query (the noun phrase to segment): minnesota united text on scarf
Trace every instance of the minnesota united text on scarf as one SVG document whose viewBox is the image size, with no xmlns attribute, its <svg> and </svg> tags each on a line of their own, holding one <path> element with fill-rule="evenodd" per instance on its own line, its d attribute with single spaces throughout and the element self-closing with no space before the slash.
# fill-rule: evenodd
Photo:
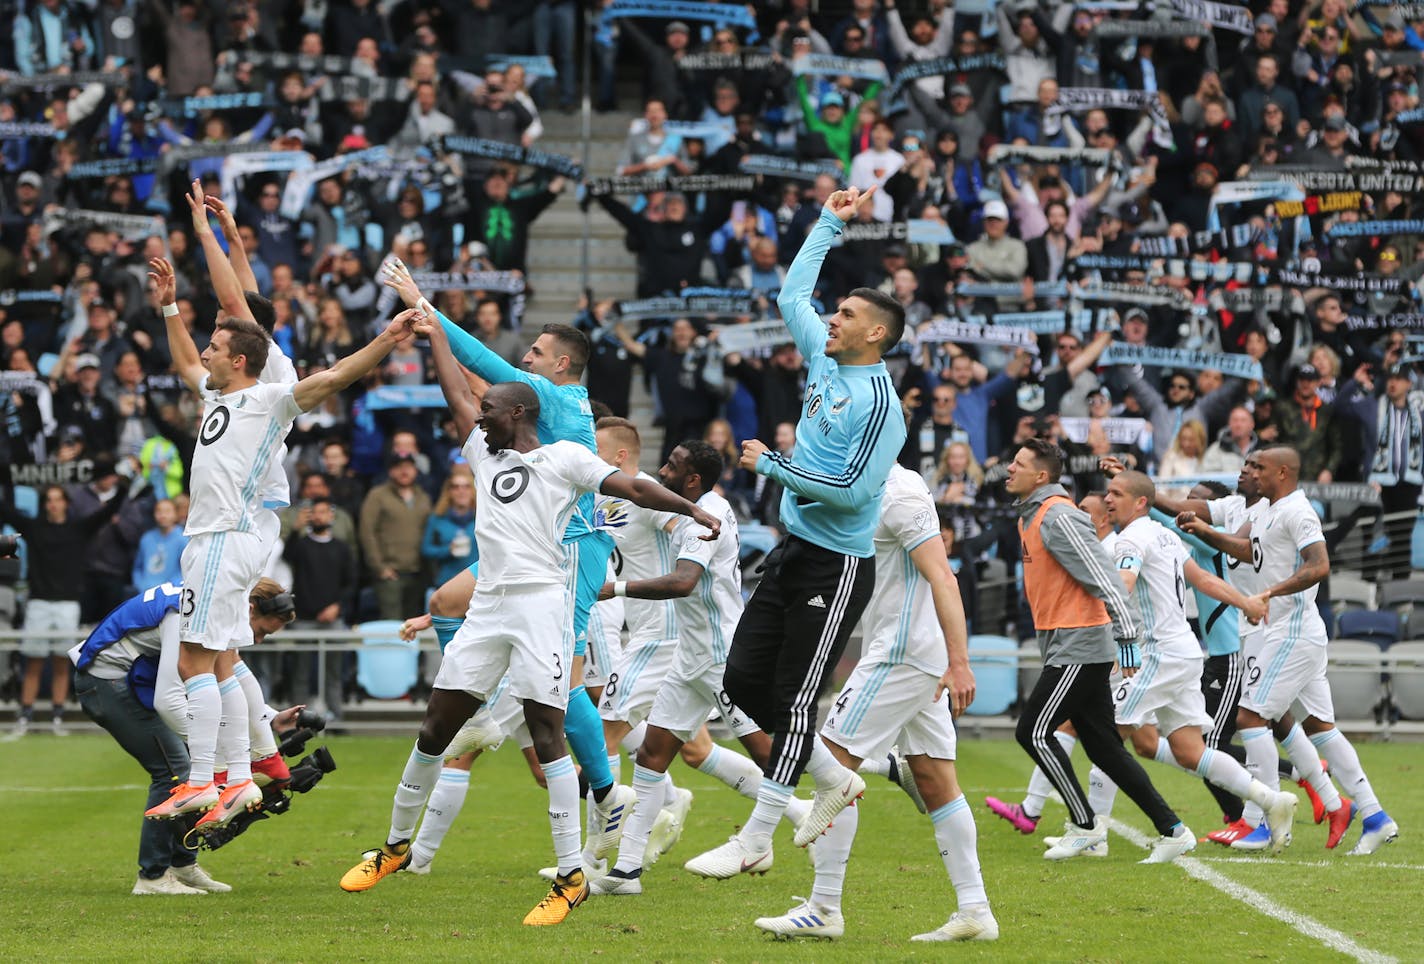
<svg viewBox="0 0 1424 964">
<path fill-rule="evenodd" d="M 525 165 L 575 179 L 583 178 L 583 167 L 571 158 L 540 150 L 488 139 L 456 135 L 447 135 L 440 139 L 439 146 L 443 152 L 504 161 Z"/>
<path fill-rule="evenodd" d="M 1168 119 L 1158 91 L 1089 87 L 1062 87 L 1050 113 L 1077 113 L 1095 109 L 1138 110 L 1146 111 L 1153 119 L 1153 141 L 1165 148 L 1175 147 Z"/>
<path fill-rule="evenodd" d="M 885 83 L 889 80 L 888 71 L 883 62 L 877 59 L 845 57 L 825 54 L 809 54 L 792 60 L 791 65 L 793 73 L 797 75 L 822 76 L 847 76 Z"/>
<path fill-rule="evenodd" d="M 1074 443 L 1081 444 L 1087 442 L 1092 427 L 1097 427 L 1103 431 L 1109 442 L 1120 445 L 1131 445 L 1141 439 L 1148 426 L 1147 420 L 1140 418 L 1130 418 L 1114 417 L 1095 419 L 1084 417 L 1068 417 L 1058 420 L 1064 436 Z"/>
<path fill-rule="evenodd" d="M 1039 353 L 1036 333 L 1027 329 L 1003 327 L 996 324 L 988 325 L 949 319 L 938 319 L 921 326 L 916 333 L 916 340 L 921 344 L 953 343 L 962 344 L 982 344 L 1022 350 L 1035 354 Z"/>
<path fill-rule="evenodd" d="M 43 212 L 43 230 L 46 235 L 62 229 L 88 225 L 96 225 L 118 234 L 126 241 L 138 241 L 154 235 L 162 237 L 166 235 L 164 218 L 154 215 L 133 215 L 105 211 L 57 208 L 49 208 Z"/>
<path fill-rule="evenodd" d="M 1099 23 L 1092 30 L 1093 36 L 1100 38 L 1118 39 L 1125 38 L 1176 38 L 1192 36 L 1205 37 L 1210 35 L 1210 30 L 1200 22 L 1190 21 L 1168 21 L 1152 19 L 1153 20 L 1106 20 Z"/>
<path fill-rule="evenodd" d="M 1100 365 L 1136 365 L 1193 370 L 1217 370 L 1228 376 L 1260 381 L 1263 376 L 1260 362 L 1245 354 L 1205 352 L 1161 347 L 1133 345 L 1115 341 L 1101 356 Z"/>
<path fill-rule="evenodd" d="M 709 52 L 688 53 L 677 60 L 677 68 L 688 73 L 733 71 L 745 73 L 761 73 L 771 69 L 776 60 L 770 51 L 755 49 L 728 54 Z"/>
<path fill-rule="evenodd" d="M 1244 6 L 1213 2 L 1209 0 L 1172 0 L 1171 6 L 1175 15 L 1182 19 L 1194 21 L 1207 21 L 1214 27 L 1231 30 L 1249 36 L 1254 32 L 1254 20 L 1251 11 Z"/>
<path fill-rule="evenodd" d="M 906 84 L 919 79 L 988 70 L 1005 71 L 1006 67 L 1002 54 L 994 52 L 956 58 L 948 56 L 905 62 L 895 74 L 886 93 L 886 102 L 896 100 Z"/>
<path fill-rule="evenodd" d="M 658 297 L 617 302 L 615 309 L 623 320 L 696 317 L 735 317 L 754 316 L 760 313 L 760 307 L 756 299 L 749 294 L 745 297 L 731 297 L 711 295 Z"/>
<path fill-rule="evenodd" d="M 1025 163 L 1037 165 L 1053 164 L 1063 166 L 1077 164 L 1083 164 L 1098 167 L 1110 167 L 1120 164 L 1120 160 L 1114 152 L 1098 148 L 1085 148 L 1013 145 L 997 145 L 990 149 L 989 160 L 993 166 Z"/>
<path fill-rule="evenodd" d="M 745 174 L 779 177 L 795 180 L 812 181 L 823 174 L 833 177 L 839 185 L 844 179 L 844 170 L 838 161 L 831 160 L 802 160 L 774 155 L 762 154 L 749 154 L 740 159 L 737 170 Z"/>
<path fill-rule="evenodd" d="M 508 271 L 478 271 L 474 272 L 421 272 L 412 274 L 412 279 L 421 292 L 432 292 L 458 290 L 463 291 L 475 290 L 517 294 L 524 292 L 526 287 L 525 280 L 520 273 Z"/>
<path fill-rule="evenodd" d="M 596 196 L 612 194 L 641 194 L 659 191 L 672 191 L 686 193 L 721 191 L 746 192 L 754 189 L 755 179 L 752 175 L 695 175 L 664 178 L 640 175 L 590 178 L 585 182 L 590 195 Z"/>
<path fill-rule="evenodd" d="M 1273 283 L 1300 288 L 1325 288 L 1337 291 L 1347 291 L 1392 294 L 1409 294 L 1413 288 L 1407 278 L 1358 273 L 1354 275 L 1338 275 L 1294 270 L 1287 268 L 1279 268 L 1272 272 Z"/>
<path fill-rule="evenodd" d="M 728 24 L 749 29 L 748 39 L 754 40 L 757 36 L 755 17 L 747 6 L 732 4 L 715 4 L 693 0 L 616 0 L 600 14 L 605 19 L 630 17 L 706 21 L 718 24 Z"/>
</svg>

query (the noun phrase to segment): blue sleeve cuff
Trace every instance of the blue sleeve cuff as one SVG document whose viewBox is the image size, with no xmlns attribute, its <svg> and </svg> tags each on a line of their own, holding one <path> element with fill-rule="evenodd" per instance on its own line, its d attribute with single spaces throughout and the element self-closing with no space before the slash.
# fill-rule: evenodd
<svg viewBox="0 0 1424 964">
<path fill-rule="evenodd" d="M 824 206 L 820 210 L 819 220 L 833 229 L 837 235 L 842 234 L 846 223 Z"/>
</svg>

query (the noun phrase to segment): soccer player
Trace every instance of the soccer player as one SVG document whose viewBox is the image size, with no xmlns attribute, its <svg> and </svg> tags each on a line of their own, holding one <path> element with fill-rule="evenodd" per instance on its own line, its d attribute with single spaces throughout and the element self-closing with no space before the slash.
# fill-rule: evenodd
<svg viewBox="0 0 1424 964">
<path fill-rule="evenodd" d="M 1016 738 L 1052 782 L 1070 811 L 1065 834 L 1044 853 L 1053 861 L 1081 855 L 1106 842 L 1107 826 L 1093 811 L 1073 771 L 1071 762 L 1052 732 L 1070 719 L 1087 754 L 1147 814 L 1162 837 L 1172 837 L 1185 828 L 1155 789 L 1142 767 L 1127 753 L 1115 728 L 1108 681 L 1115 655 L 1125 677 L 1137 671 L 1138 616 L 1102 545 L 1096 540 L 1087 515 L 1076 508 L 1060 484 L 1063 457 L 1053 442 L 1035 438 L 1024 443 L 1008 466 L 1005 490 L 1016 497 L 1024 570 L 1024 585 L 1045 666 L 1017 724 Z"/>
<path fill-rule="evenodd" d="M 1114 554 L 1118 574 L 1137 602 L 1144 624 L 1142 668 L 1113 690 L 1117 722 L 1126 735 L 1153 720 L 1167 739 L 1175 764 L 1242 798 L 1251 800 L 1265 811 L 1273 848 L 1278 851 L 1287 844 L 1297 800 L 1293 794 L 1273 790 L 1254 778 L 1232 756 L 1206 748 L 1202 733 L 1211 723 L 1201 689 L 1202 661 L 1200 644 L 1189 628 L 1185 614 L 1187 585 L 1240 610 L 1252 622 L 1265 616 L 1265 604 L 1256 597 L 1248 598 L 1215 575 L 1206 572 L 1191 559 L 1180 539 L 1148 516 L 1156 488 L 1150 478 L 1137 471 L 1125 471 L 1112 478 L 1105 499 L 1109 514 L 1118 531 Z M 1195 848 L 1196 839 L 1183 826 L 1175 835 L 1159 840 L 1147 862 L 1167 862 Z M 1105 816 L 1111 813 L 1111 788 L 1094 810 Z M 1109 789 L 1111 780 L 1100 772 L 1094 775 Z"/>
<path fill-rule="evenodd" d="M 174 789 L 168 800 L 147 810 L 146 817 L 168 818 L 196 810 L 214 810 L 198 822 L 224 824 L 241 809 L 256 806 L 262 795 L 251 779 L 248 726 L 233 722 L 227 733 L 232 745 L 226 786 L 220 791 L 212 780 L 221 721 L 246 721 L 249 717 L 240 679 L 233 677 L 237 649 L 253 641 L 245 616 L 247 593 L 260 576 L 268 553 L 258 530 L 262 486 L 287 428 L 299 413 L 315 407 L 367 374 L 397 345 L 408 338 L 414 310 L 400 313 L 374 341 L 331 368 L 290 385 L 258 383 L 266 361 L 268 337 L 254 321 L 230 316 L 221 321 L 201 356 L 178 314 L 174 271 L 165 258 L 150 260 L 151 274 L 162 308 L 175 369 L 206 406 L 192 463 L 190 511 L 185 532 L 190 537 L 182 559 L 184 591 L 178 671 L 185 683 L 191 767 L 188 780 Z"/>
<path fill-rule="evenodd" d="M 438 318 L 454 357 L 466 368 L 489 383 L 519 381 L 530 385 L 540 397 L 539 438 L 546 444 L 565 439 L 578 442 L 592 452 L 596 451 L 592 412 L 586 389 L 580 382 L 590 352 L 585 334 L 567 325 L 547 325 L 521 361 L 525 370 L 517 369 L 437 311 L 423 297 L 404 264 L 394 258 L 385 265 L 385 283 L 396 290 L 409 308 L 424 305 L 431 318 Z M 589 847 L 602 850 L 617 842 L 633 793 L 614 783 L 607 760 L 601 719 L 583 684 L 583 665 L 590 611 L 605 580 L 613 539 L 593 526 L 594 500 L 590 495 L 580 500 L 563 538 L 573 555 L 574 604 L 571 616 L 574 642 L 570 704 L 565 718 L 566 734 L 591 789 Z M 448 614 L 452 605 L 445 597 L 466 598 L 473 581 L 461 574 L 436 593 L 439 607 L 448 613 L 434 622 L 437 634 L 452 638 L 459 624 Z"/>
<path fill-rule="evenodd" d="M 475 472 L 481 500 L 475 531 L 481 554 L 480 576 L 464 623 L 444 653 L 420 732 L 397 788 L 387 841 L 344 875 L 340 886 L 347 891 L 365 891 L 411 860 L 410 839 L 452 738 L 508 674 L 508 696 L 519 700 L 548 784 L 550 822 L 559 873 L 549 894 L 524 918 L 527 925 L 559 924 L 588 895 L 588 883 L 581 868 L 577 778 L 563 738 L 572 656 L 563 534 L 581 493 L 599 492 L 628 499 L 642 506 L 691 515 L 709 530 L 704 536 L 715 541 L 721 521 L 665 489 L 622 474 L 577 442 L 563 441 L 542 446 L 538 437 L 539 395 L 524 381 L 493 385 L 481 398 L 479 419 L 462 450 Z M 423 321 L 420 332 L 430 335 L 434 322 Z"/>
<path fill-rule="evenodd" d="M 179 732 L 168 726 L 155 709 L 155 680 L 162 655 L 179 649 L 179 606 L 184 597 L 183 587 L 165 583 L 130 599 L 111 611 L 68 655 L 76 668 L 76 692 L 84 712 L 113 736 L 120 746 L 140 763 L 149 774 L 148 804 L 153 807 L 167 798 L 175 782 L 187 778 L 188 753 Z M 181 895 L 231 891 L 231 886 L 212 878 L 196 861 L 196 855 L 182 844 L 184 828 L 177 822 L 143 821 L 139 845 L 139 874 L 131 893 L 138 895 Z M 296 616 L 289 595 L 273 580 L 261 579 L 250 593 L 247 617 L 255 643 L 280 630 Z M 294 707 L 275 716 L 272 724 L 285 730 L 302 707 Z M 270 602 L 283 600 L 285 605 L 270 606 Z"/>
<path fill-rule="evenodd" d="M 638 803 L 625 831 L 614 869 L 592 884 L 596 894 L 632 895 L 642 893 L 641 876 L 649 838 L 662 807 L 674 802 L 666 771 L 683 746 L 697 734 L 714 711 L 719 713 L 732 731 L 755 754 L 769 752 L 769 740 L 731 701 L 722 684 L 728 646 L 742 610 L 739 550 L 736 517 L 727 501 L 713 489 L 723 470 L 722 456 L 711 446 L 699 440 L 687 440 L 674 447 L 658 476 L 661 483 L 723 521 L 722 538 L 714 544 L 705 540 L 705 533 L 684 522 L 675 532 L 676 560 L 669 570 L 651 578 L 634 581 L 619 580 L 603 588 L 600 595 L 636 599 L 672 599 L 676 613 L 677 641 L 674 659 L 656 692 L 634 769 L 633 785 Z M 712 866 L 706 854 L 689 862 L 686 869 L 700 876 L 726 878 L 739 872 L 764 873 L 773 864 L 769 844 L 759 862 Z"/>
<path fill-rule="evenodd" d="M 958 899 L 958 908 L 940 928 L 911 938 L 916 941 L 995 940 L 1000 932 L 987 898 L 977 856 L 977 837 L 972 812 L 956 780 L 956 737 L 952 720 L 973 702 L 976 684 L 968 662 L 966 618 L 957 583 L 943 550 L 934 502 L 922 477 L 897 465 L 888 478 L 875 535 L 877 584 L 863 619 L 864 654 L 841 690 L 820 736 L 842 765 L 855 769 L 863 759 L 880 757 L 899 738 L 929 811 L 936 843 Z M 757 919 L 757 927 L 778 935 L 839 938 L 846 924 L 840 908 L 845 873 L 858 823 L 858 808 L 847 808 L 814 845 L 815 880 L 810 898 L 781 916 Z"/>
<path fill-rule="evenodd" d="M 1327 632 L 1315 603 L 1318 584 L 1329 575 L 1330 562 L 1318 516 L 1299 486 L 1300 454 L 1286 445 L 1272 445 L 1249 455 L 1247 467 L 1255 475 L 1260 494 L 1271 503 L 1250 533 L 1251 557 L 1260 559 L 1261 598 L 1270 602 L 1270 611 L 1257 663 L 1249 672 L 1237 719 L 1250 763 L 1261 773 L 1273 766 L 1275 751 L 1267 738 L 1272 727 L 1299 771 L 1308 774 L 1316 758 L 1309 745 L 1329 764 L 1332 775 L 1354 796 L 1354 806 L 1342 800 L 1336 808 L 1327 792 L 1320 793 L 1332 813 L 1327 847 L 1334 847 L 1349 826 L 1349 815 L 1357 808 L 1362 824 L 1361 836 L 1349 855 L 1368 855 L 1398 836 L 1398 826 L 1382 808 L 1351 743 L 1334 725 L 1333 703 L 1326 673 Z M 1281 733 L 1288 710 L 1298 700 L 1307 713 L 1304 723 Z M 1303 731 L 1310 743 L 1303 745 L 1298 735 Z M 1339 810 L 1348 815 L 1338 820 Z"/>
<path fill-rule="evenodd" d="M 874 534 L 884 482 L 907 436 L 894 386 L 882 358 L 903 335 L 904 313 L 897 301 L 871 288 L 854 288 L 826 325 L 810 301 L 821 264 L 832 242 L 875 194 L 853 188 L 831 194 L 793 263 L 778 298 L 779 311 L 808 366 L 804 404 L 792 455 L 774 452 L 758 439 L 744 442 L 740 466 L 784 486 L 780 516 L 788 535 L 766 558 L 763 577 L 738 624 L 728 658 L 724 684 L 728 694 L 774 741 L 753 812 L 731 845 L 740 852 L 739 862 L 752 868 L 771 856 L 771 837 L 804 770 L 809 768 L 817 786 L 811 814 L 798 826 L 794 843 L 804 847 L 821 834 L 838 812 L 864 793 L 865 780 L 838 762 L 816 737 L 817 698 L 870 598 L 874 580 Z"/>
</svg>

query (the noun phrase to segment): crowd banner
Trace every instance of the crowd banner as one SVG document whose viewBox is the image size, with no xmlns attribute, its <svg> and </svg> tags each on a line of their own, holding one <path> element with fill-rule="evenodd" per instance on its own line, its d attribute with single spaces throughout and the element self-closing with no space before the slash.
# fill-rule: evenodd
<svg viewBox="0 0 1424 964">
<path fill-rule="evenodd" d="M 489 291 L 510 294 L 519 294 L 526 290 L 525 278 L 521 273 L 509 271 L 478 271 L 474 272 L 418 272 L 412 274 L 412 280 L 423 293 L 450 291 Z"/>
<path fill-rule="evenodd" d="M 1023 294 L 1022 282 L 969 282 L 956 285 L 955 294 L 973 298 L 1022 298 Z M 1060 298 L 1069 296 L 1069 289 L 1067 283 L 1061 281 L 1036 284 L 1034 288 L 1035 298 Z"/>
<path fill-rule="evenodd" d="M 1357 221 L 1351 222 L 1339 221 L 1329 227 L 1325 232 L 1330 238 L 1351 237 L 1376 237 L 1394 235 L 1415 235 L 1424 234 L 1424 219 L 1398 219 L 1379 221 Z"/>
<path fill-rule="evenodd" d="M 1259 381 L 1263 381 L 1263 371 L 1260 362 L 1246 354 L 1205 352 L 1186 349 L 1133 345 L 1116 341 L 1106 349 L 1099 360 L 1101 365 L 1138 365 L 1190 370 L 1218 370 L 1225 376 Z"/>
<path fill-rule="evenodd" d="M 377 102 L 405 102 L 411 100 L 414 94 L 413 87 L 402 77 L 378 77 L 362 75 L 329 76 L 328 82 L 318 90 L 317 99 L 322 102 L 331 103 L 361 99 Z"/>
<path fill-rule="evenodd" d="M 1032 330 L 942 318 L 923 323 L 916 332 L 916 339 L 919 344 L 933 344 L 946 343 L 992 345 L 1008 349 L 1023 350 L 1035 355 L 1039 353 L 1037 337 Z"/>
<path fill-rule="evenodd" d="M 884 63 L 878 59 L 849 57 L 824 54 L 808 54 L 794 59 L 790 62 L 793 73 L 799 76 L 848 76 L 854 78 L 887 83 L 889 79 L 888 71 Z"/>
<path fill-rule="evenodd" d="M 311 168 L 315 163 L 313 157 L 304 151 L 271 151 L 260 153 L 243 153 L 230 156 L 223 163 L 221 174 L 221 192 L 226 203 L 233 208 L 237 203 L 237 184 L 240 179 L 250 174 L 272 172 L 294 172 Z M 281 209 L 282 215 L 294 219 L 300 219 L 307 201 L 307 195 L 295 193 L 290 179 L 284 191 Z"/>
<path fill-rule="evenodd" d="M 45 90 L 49 89 L 83 87 L 96 84 L 114 88 L 127 86 L 130 82 L 128 77 L 120 71 L 76 71 L 67 73 L 45 73 L 28 76 L 23 76 L 17 73 L 6 73 L 0 83 L 0 90 L 25 89 Z"/>
<path fill-rule="evenodd" d="M 371 411 L 413 408 L 444 408 L 447 404 L 439 384 L 423 384 L 421 385 L 390 385 L 380 386 L 369 390 L 365 396 L 366 408 Z"/>
<path fill-rule="evenodd" d="M 124 240 L 132 242 L 141 241 L 154 234 L 166 238 L 165 221 L 160 215 L 134 215 L 103 211 L 78 209 L 50 208 L 43 212 L 43 232 L 47 236 L 57 231 L 82 225 L 96 225 L 121 236 Z"/>
<path fill-rule="evenodd" d="M 505 71 L 511 66 L 522 66 L 528 79 L 553 79 L 557 77 L 557 70 L 550 55 L 523 55 L 499 53 L 489 55 L 486 59 L 486 68 L 490 70 Z"/>
<path fill-rule="evenodd" d="M 190 118 L 205 113 L 230 110 L 259 109 L 272 108 L 276 102 L 263 91 L 254 91 L 195 96 L 165 98 L 153 103 L 164 116 Z"/>
<path fill-rule="evenodd" d="M 337 155 L 323 161 L 296 166 L 289 175 L 285 186 L 280 210 L 283 215 L 294 220 L 300 219 L 315 186 L 318 182 L 345 172 L 348 168 L 375 161 L 384 161 L 390 154 L 383 144 L 368 149 Z M 310 160 L 310 156 L 302 152 L 280 152 L 264 157 L 279 158 L 281 153 L 295 153 Z M 228 196 L 226 181 L 228 177 L 227 164 L 223 170 L 224 196 Z"/>
<path fill-rule="evenodd" d="M 1087 442 L 1092 428 L 1096 426 L 1104 432 L 1109 442 L 1119 445 L 1135 445 L 1149 430 L 1147 420 L 1140 418 L 1127 418 L 1113 417 L 1098 419 L 1083 417 L 1068 417 L 1058 419 L 1064 436 L 1074 443 L 1083 444 Z"/>
<path fill-rule="evenodd" d="M 714 325 L 713 329 L 717 335 L 717 343 L 725 354 L 737 353 L 747 355 L 767 356 L 778 346 L 793 342 L 784 321 L 778 319 L 744 324 Z"/>
<path fill-rule="evenodd" d="M 719 191 L 748 192 L 754 189 L 756 179 L 751 175 L 693 175 L 664 178 L 653 176 L 637 175 L 589 178 L 585 183 L 590 194 L 594 196 L 614 194 L 639 194 L 671 191 L 685 193 L 712 192 Z"/>
<path fill-rule="evenodd" d="M 1269 166 L 1251 170 L 1246 177 L 1251 181 L 1288 181 L 1306 191 L 1351 191 L 1360 189 L 1358 176 L 1350 171 L 1337 171 L 1314 168 L 1303 165 L 1283 164 Z"/>
<path fill-rule="evenodd" d="M 1096 167 L 1111 167 L 1116 161 L 1116 155 L 1107 149 L 1016 145 L 1000 145 L 992 147 L 988 156 L 991 165 L 1017 164 L 1052 165 L 1064 166 L 1080 164 Z"/>
<path fill-rule="evenodd" d="M 729 4 L 716 4 L 692 0 L 615 0 L 612 4 L 602 10 L 601 14 L 604 19 L 612 19 L 628 17 L 702 21 L 743 27 L 749 29 L 748 40 L 755 40 L 758 35 L 755 17 L 748 6 Z"/>
<path fill-rule="evenodd" d="M 214 157 L 230 157 L 241 154 L 266 154 L 272 150 L 269 142 L 203 142 L 173 145 L 161 155 L 161 169 L 166 173 L 177 169 L 193 160 Z"/>
<path fill-rule="evenodd" d="M 1150 20 L 1105 20 L 1097 24 L 1092 31 L 1093 36 L 1102 39 L 1149 38 L 1147 39 L 1178 38 L 1192 36 L 1205 37 L 1210 35 L 1210 30 L 1201 23 L 1196 21 L 1148 19 Z"/>
<path fill-rule="evenodd" d="M 1087 330 L 1091 324 L 1091 312 L 1086 310 L 1069 312 L 1060 309 L 1028 312 L 997 312 L 992 319 L 996 325 L 1028 330 L 1037 335 L 1054 335 L 1068 331 L 1078 331 Z M 968 320 L 977 320 L 977 316 L 973 316 Z"/>
<path fill-rule="evenodd" d="M 1424 165 L 1411 160 L 1379 160 L 1354 156 L 1345 158 L 1346 167 L 1354 177 L 1353 189 L 1369 192 L 1395 191 L 1406 194 L 1424 192 Z"/>
<path fill-rule="evenodd" d="M 31 303 L 49 303 L 58 304 L 63 301 L 63 294 L 49 289 L 27 290 L 6 289 L 0 291 L 0 307 L 9 307 L 16 304 Z"/>
<path fill-rule="evenodd" d="M 160 160 L 156 158 L 108 158 L 76 163 L 71 166 L 66 176 L 70 180 L 98 179 L 116 176 L 130 176 L 156 173 L 160 166 Z"/>
<path fill-rule="evenodd" d="M 737 168 L 741 173 L 746 174 L 784 178 L 809 182 L 824 174 L 834 178 L 838 184 L 844 181 L 845 173 L 839 162 L 832 160 L 803 160 L 775 155 L 761 154 L 750 154 L 742 157 Z"/>
<path fill-rule="evenodd" d="M 1171 0 L 1172 10 L 1179 18 L 1192 21 L 1204 21 L 1209 23 L 1215 28 L 1230 30 L 1250 37 L 1254 31 L 1254 18 L 1248 7 L 1216 2 L 1209 0 Z"/>
<path fill-rule="evenodd" d="M 907 84 L 920 79 L 989 70 L 1002 72 L 1007 69 L 1002 53 L 992 52 L 955 58 L 949 56 L 907 61 L 897 70 L 887 90 L 885 98 L 887 103 L 896 99 Z"/>
<path fill-rule="evenodd" d="M 1282 218 L 1319 215 L 1348 210 L 1358 211 L 1365 206 L 1365 195 L 1360 190 L 1359 191 L 1335 192 L 1320 195 L 1309 195 L 1300 200 L 1279 200 L 1275 202 L 1276 214 Z"/>
<path fill-rule="evenodd" d="M 1152 90 L 1124 90 L 1113 88 L 1079 87 L 1062 87 L 1054 104 L 1049 110 L 1055 113 L 1079 113 L 1094 109 L 1135 110 L 1145 111 L 1153 118 L 1153 140 L 1160 146 L 1167 148 L 1175 147 L 1168 118 L 1159 92 Z"/>
<path fill-rule="evenodd" d="M 760 314 L 760 305 L 755 297 L 733 297 L 713 295 L 694 295 L 690 296 L 665 296 L 616 302 L 616 310 L 621 320 L 638 320 L 691 317 L 711 317 L 738 318 Z"/>
<path fill-rule="evenodd" d="M 1298 486 L 1308 498 L 1322 502 L 1340 502 L 1375 506 L 1381 504 L 1380 493 L 1367 483 L 1323 483 L 1301 482 Z"/>
<path fill-rule="evenodd" d="M 467 156 L 506 161 L 532 167 L 576 180 L 581 179 L 584 173 L 582 165 L 569 157 L 541 150 L 489 139 L 447 134 L 440 141 L 441 151 Z"/>
<path fill-rule="evenodd" d="M 0 465 L 0 484 L 29 486 L 38 488 L 48 485 L 86 484 L 95 480 L 95 460 L 85 458 L 41 463 Z"/>
<path fill-rule="evenodd" d="M 779 61 L 769 50 L 749 49 L 736 53 L 726 54 L 710 52 L 701 52 L 685 54 L 677 60 L 677 66 L 680 70 L 692 73 L 703 72 L 729 72 L 756 73 L 768 71 Z"/>
<path fill-rule="evenodd" d="M 1156 257 L 1184 256 L 1192 253 L 1194 247 L 1190 240 L 1185 238 L 1166 236 L 1142 237 L 1135 239 L 1135 246 L 1141 255 Z"/>
<path fill-rule="evenodd" d="M 1327 274 L 1295 270 L 1282 267 L 1272 271 L 1272 283 L 1301 288 L 1326 288 L 1336 291 L 1345 291 L 1402 295 L 1411 293 L 1412 286 L 1408 279 L 1397 276 L 1390 277 L 1360 273 L 1352 276 Z"/>
<path fill-rule="evenodd" d="M 1299 186 L 1285 179 L 1253 181 L 1225 181 L 1218 183 L 1212 194 L 1212 205 L 1247 203 L 1261 201 L 1276 201 L 1282 199 L 1304 200 Z"/>
<path fill-rule="evenodd" d="M 0 122 L 0 140 L 10 140 L 36 138 L 52 138 L 55 134 L 55 130 L 52 124 L 35 122 L 11 122 Z"/>
<path fill-rule="evenodd" d="M 247 64 L 258 70 L 280 72 L 296 71 L 308 76 L 363 75 L 373 77 L 378 75 L 377 68 L 364 59 L 332 55 L 309 55 L 286 52 L 234 51 L 219 55 L 219 67 L 230 70 L 238 64 Z"/>
<path fill-rule="evenodd" d="M 1111 282 L 1097 282 L 1077 286 L 1073 292 L 1074 297 L 1083 302 L 1139 306 L 1166 306 L 1182 311 L 1190 310 L 1192 298 L 1187 292 L 1162 286 Z"/>
<path fill-rule="evenodd" d="M 1346 327 L 1353 331 L 1384 331 L 1398 329 L 1403 330 L 1424 331 L 1424 313 L 1415 313 L 1360 316 L 1352 315 L 1346 318 Z"/>
</svg>

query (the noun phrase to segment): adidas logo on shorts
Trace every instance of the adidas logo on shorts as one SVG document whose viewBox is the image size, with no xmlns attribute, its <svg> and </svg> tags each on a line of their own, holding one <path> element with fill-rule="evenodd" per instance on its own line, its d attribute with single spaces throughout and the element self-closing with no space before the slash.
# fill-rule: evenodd
<svg viewBox="0 0 1424 964">
<path fill-rule="evenodd" d="M 807 603 L 807 607 L 826 609 L 827 607 L 822 595 L 818 594 L 809 599 Z"/>
</svg>

